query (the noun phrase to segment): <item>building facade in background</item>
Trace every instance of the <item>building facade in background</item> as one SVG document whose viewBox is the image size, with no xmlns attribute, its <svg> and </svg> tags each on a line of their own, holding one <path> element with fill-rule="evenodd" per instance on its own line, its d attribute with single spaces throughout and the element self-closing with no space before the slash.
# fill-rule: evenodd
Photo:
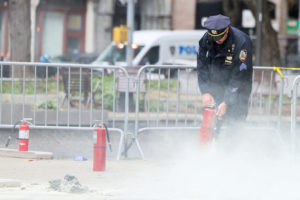
<svg viewBox="0 0 300 200">
<path fill-rule="evenodd" d="M 49 0 L 40 0 L 40 1 L 36 8 L 35 40 L 35 58 L 38 58 L 46 54 L 50 56 L 64 55 L 67 54 L 83 52 L 85 51 L 86 18 L 86 7 L 87 5 L 85 0 Z"/>
<path fill-rule="evenodd" d="M 111 41 L 113 27 L 126 23 L 126 5 L 122 4 L 119 0 L 31 0 L 31 28 L 32 32 L 31 51 L 31 61 L 39 61 L 41 56 L 46 55 L 53 57 L 61 55 L 72 54 L 87 52 L 95 52 L 100 53 Z M 137 0 L 135 6 L 135 30 L 153 29 L 168 30 L 191 30 L 203 28 L 203 23 L 208 16 L 222 13 L 222 0 Z M 280 35 L 286 35 L 286 24 L 295 12 L 291 11 L 298 6 L 296 0 L 270 0 L 274 5 L 274 13 L 273 27 L 278 31 Z M 7 10 L 8 0 L 0 0 L 0 56 L 9 56 L 8 15 Z M 253 32 L 255 27 L 255 21 L 254 17 L 246 8 L 243 12 L 242 27 Z M 281 48 L 283 48 L 286 43 L 282 42 Z"/>
</svg>

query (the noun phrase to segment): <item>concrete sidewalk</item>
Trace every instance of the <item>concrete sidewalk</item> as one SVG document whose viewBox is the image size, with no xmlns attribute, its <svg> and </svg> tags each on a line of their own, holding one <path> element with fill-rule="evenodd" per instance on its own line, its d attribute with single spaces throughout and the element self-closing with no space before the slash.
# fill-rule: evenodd
<svg viewBox="0 0 300 200">
<path fill-rule="evenodd" d="M 5 188 L 20 187 L 21 185 L 21 181 L 17 180 L 9 179 L 0 179 L 0 188 Z"/>
<path fill-rule="evenodd" d="M 14 158 L 0 157 L 0 199 L 21 200 L 45 199 L 58 200 L 62 199 L 65 200 L 81 200 L 89 199 L 93 200 L 112 199 L 125 199 L 121 196 L 128 196 L 142 185 L 144 180 L 143 177 L 152 174 L 151 176 L 155 177 L 153 173 L 161 167 L 152 161 L 132 160 L 111 161 L 107 159 L 106 166 L 106 170 L 102 172 L 93 172 L 93 162 L 91 161 L 57 160 L 22 159 L 18 158 Z M 54 180 L 63 179 L 66 174 L 75 176 L 79 181 L 81 185 L 88 188 L 89 192 L 79 193 L 74 193 L 54 191 L 49 189 L 49 181 Z"/>
<path fill-rule="evenodd" d="M 3 157 L 19 158 L 36 159 L 53 159 L 53 153 L 49 152 L 35 151 L 19 151 L 15 149 L 1 148 L 0 149 L 0 156 Z"/>
<path fill-rule="evenodd" d="M 107 167 L 105 172 L 92 172 L 92 161 L 54 160 L 37 160 L 27 159 L 5 158 L 0 157 L 0 176 L 3 182 L 8 178 L 7 183 L 0 188 L 0 199 L 7 200 L 98 200 L 188 200 L 203 199 L 207 200 L 240 199 L 246 200 L 261 199 L 283 200 L 281 199 L 298 200 L 300 197 L 299 190 L 300 180 L 300 176 L 298 168 L 288 166 L 283 163 L 284 160 L 261 160 L 248 156 L 244 153 L 237 155 L 231 155 L 226 158 L 221 155 L 208 154 L 203 156 L 195 154 L 191 156 L 185 156 L 179 155 L 178 160 L 151 161 L 133 160 L 107 161 Z M 61 191 L 54 191 L 49 189 L 49 181 L 53 180 L 62 179 L 67 173 L 77 177 L 81 185 L 88 187 L 89 191 L 84 193 L 72 193 Z"/>
<path fill-rule="evenodd" d="M 106 170 L 102 172 L 94 172 L 91 156 L 87 156 L 88 161 L 76 161 L 72 159 L 37 159 L 0 157 L 0 179 L 7 184 L 0 188 L 0 199 L 7 200 L 107 200 L 188 200 L 203 199 L 208 200 L 241 199 L 245 200 L 262 199 L 283 200 L 281 199 L 300 200 L 299 186 L 300 182 L 300 174 L 299 170 L 300 162 L 296 165 L 291 165 L 291 156 L 285 143 L 271 131 L 262 131 L 252 130 L 229 138 L 224 136 L 219 138 L 212 149 L 203 150 L 198 143 L 198 135 L 179 133 L 177 138 L 175 133 L 144 134 L 140 137 L 147 160 L 124 160 L 106 159 Z M 67 174 L 77 178 L 81 186 L 89 188 L 86 193 L 73 193 L 55 190 L 51 190 L 49 181 L 59 182 L 65 179 Z M 74 138 L 66 137 L 72 144 L 72 150 L 77 152 L 68 155 L 85 155 L 83 151 L 90 147 L 90 139 L 88 138 L 86 146 L 76 145 L 84 142 L 83 138 L 78 136 L 78 142 Z M 65 141 L 60 143 L 65 150 L 67 145 Z M 71 156 L 67 158 L 75 158 Z"/>
</svg>

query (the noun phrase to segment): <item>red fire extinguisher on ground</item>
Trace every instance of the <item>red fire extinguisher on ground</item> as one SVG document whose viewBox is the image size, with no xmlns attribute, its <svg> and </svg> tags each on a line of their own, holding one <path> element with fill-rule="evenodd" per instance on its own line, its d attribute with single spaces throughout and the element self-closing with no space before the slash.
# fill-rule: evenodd
<svg viewBox="0 0 300 200">
<path fill-rule="evenodd" d="M 19 127 L 19 138 L 18 136 L 19 142 L 19 151 L 28 151 L 29 139 L 29 125 L 30 123 L 24 119 L 22 120 L 21 121 L 21 125 Z"/>
<path fill-rule="evenodd" d="M 94 129 L 94 136 L 93 134 L 94 140 L 94 148 L 93 167 L 93 171 L 104 171 L 106 166 L 106 138 L 107 138 L 109 145 L 111 151 L 111 146 L 109 136 L 107 127 L 104 125 L 97 125 Z"/>
<path fill-rule="evenodd" d="M 213 136 L 214 129 L 215 123 L 214 124 L 215 120 L 216 111 L 215 106 L 210 106 L 212 107 L 205 107 L 204 110 L 202 122 L 200 132 L 200 144 L 206 144 L 212 140 Z"/>
</svg>

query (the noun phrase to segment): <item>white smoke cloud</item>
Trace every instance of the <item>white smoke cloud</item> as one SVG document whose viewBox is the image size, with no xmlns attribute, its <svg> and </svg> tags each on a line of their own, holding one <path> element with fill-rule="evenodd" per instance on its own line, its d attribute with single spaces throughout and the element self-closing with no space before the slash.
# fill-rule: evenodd
<svg viewBox="0 0 300 200">
<path fill-rule="evenodd" d="M 154 167 L 153 170 L 143 174 L 139 181 L 139 185 L 134 193 L 130 195 L 132 199 L 162 199 L 183 200 L 191 199 L 204 200 L 247 200 L 260 199 L 265 200 L 300 199 L 300 194 L 297 189 L 300 184 L 300 175 L 299 171 L 292 162 L 288 146 L 278 133 L 271 129 L 250 128 L 240 129 L 238 133 L 228 134 L 221 134 L 215 144 L 204 149 L 198 144 L 198 135 L 187 133 L 179 133 L 183 135 L 175 138 L 174 134 L 167 134 L 160 137 L 161 141 L 156 147 L 153 142 L 151 147 L 165 156 L 162 160 L 160 156 L 159 166 Z M 169 143 L 169 147 L 163 146 L 163 142 Z"/>
</svg>

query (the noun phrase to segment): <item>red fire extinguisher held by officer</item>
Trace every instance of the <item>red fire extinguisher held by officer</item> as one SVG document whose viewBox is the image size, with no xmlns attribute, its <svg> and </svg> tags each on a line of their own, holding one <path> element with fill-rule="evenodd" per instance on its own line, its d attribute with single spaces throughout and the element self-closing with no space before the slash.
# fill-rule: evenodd
<svg viewBox="0 0 300 200">
<path fill-rule="evenodd" d="M 214 131 L 217 129 L 215 128 L 216 122 L 216 108 L 213 104 L 213 106 L 205 107 L 204 109 L 202 121 L 200 131 L 200 144 L 207 144 L 212 141 L 214 135 Z"/>
<path fill-rule="evenodd" d="M 110 151 L 112 151 L 108 130 L 105 124 L 101 125 L 100 124 L 96 124 L 94 130 L 94 136 L 93 134 L 94 142 L 94 148 L 93 167 L 93 171 L 104 171 L 106 166 L 106 138 L 109 145 Z"/>
</svg>

